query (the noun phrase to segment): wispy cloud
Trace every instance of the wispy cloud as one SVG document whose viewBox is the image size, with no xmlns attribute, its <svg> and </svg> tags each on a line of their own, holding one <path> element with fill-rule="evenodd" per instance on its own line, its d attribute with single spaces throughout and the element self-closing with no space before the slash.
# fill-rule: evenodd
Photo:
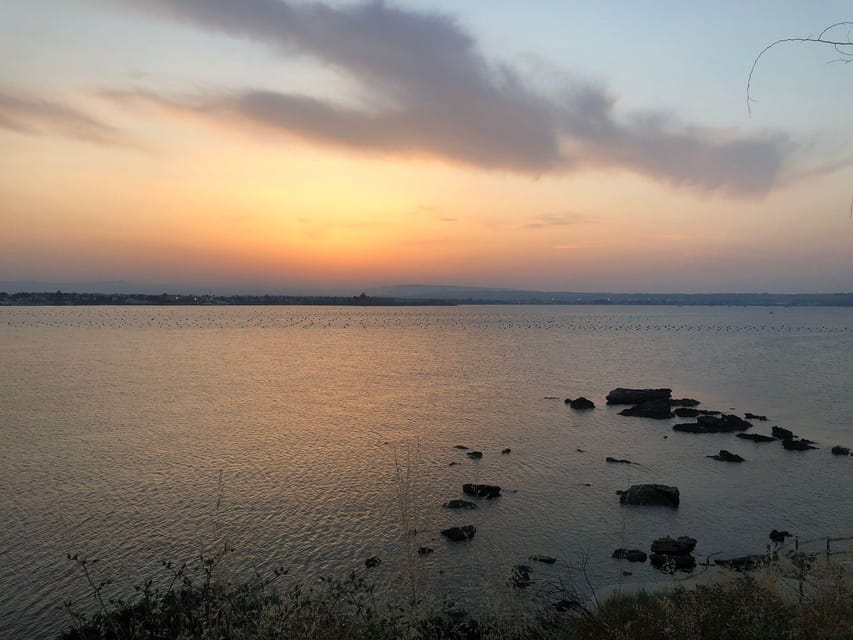
<svg viewBox="0 0 853 640">
<path fill-rule="evenodd" d="M 554 227 L 571 226 L 586 221 L 590 217 L 583 214 L 570 212 L 557 213 L 543 214 L 531 218 L 530 221 L 523 225 L 524 228 L 532 229 L 536 229 Z"/>
<path fill-rule="evenodd" d="M 7 89 L 0 88 L 0 128 L 20 133 L 34 135 L 57 135 L 103 145 L 132 146 L 128 138 L 117 129 L 65 103 Z"/>
<path fill-rule="evenodd" d="M 448 15 L 400 8 L 381 2 L 342 6 L 313 2 L 291 3 L 273 0 L 111 0 L 114 4 L 131 7 L 233 36 L 266 43 L 286 57 L 302 54 L 341 71 L 361 83 L 371 97 L 369 107 L 357 108 L 307 95 L 243 88 L 230 92 L 166 98 L 154 92 L 138 92 L 134 95 L 210 118 L 228 119 L 366 152 L 426 155 L 487 169 L 501 169 L 536 176 L 585 168 L 617 168 L 637 172 L 669 184 L 745 196 L 763 195 L 776 184 L 792 146 L 783 135 L 738 135 L 727 131 L 687 126 L 661 113 L 616 117 L 613 97 L 596 87 L 578 84 L 565 88 L 560 98 L 538 92 L 513 66 L 484 57 L 472 35 Z"/>
</svg>

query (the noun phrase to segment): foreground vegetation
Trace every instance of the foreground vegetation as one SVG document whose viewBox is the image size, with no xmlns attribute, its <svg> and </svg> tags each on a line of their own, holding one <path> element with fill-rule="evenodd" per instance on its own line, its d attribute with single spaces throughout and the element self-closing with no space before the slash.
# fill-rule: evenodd
<svg viewBox="0 0 853 640">
<path fill-rule="evenodd" d="M 602 601 L 585 604 L 578 598 L 565 597 L 557 604 L 522 612 L 469 615 L 446 600 L 435 604 L 378 605 L 370 582 L 355 573 L 343 580 L 323 580 L 311 588 L 296 586 L 281 588 L 282 570 L 235 585 L 220 577 L 217 568 L 228 549 L 209 557 L 201 557 L 195 569 L 163 563 L 170 579 L 159 588 L 149 581 L 138 587 L 133 601 L 104 600 L 101 593 L 106 583 L 94 581 L 88 561 L 73 556 L 90 584 L 98 612 L 86 615 L 66 603 L 72 625 L 60 636 L 64 640 L 159 639 L 252 640 L 285 638 L 349 640 L 394 639 L 478 640 L 487 638 L 514 639 L 668 640 L 809 639 L 853 639 L 853 582 L 848 571 L 838 565 L 806 573 L 802 565 L 785 571 L 778 566 L 750 575 L 731 575 L 711 584 L 657 592 L 614 595 Z"/>
</svg>

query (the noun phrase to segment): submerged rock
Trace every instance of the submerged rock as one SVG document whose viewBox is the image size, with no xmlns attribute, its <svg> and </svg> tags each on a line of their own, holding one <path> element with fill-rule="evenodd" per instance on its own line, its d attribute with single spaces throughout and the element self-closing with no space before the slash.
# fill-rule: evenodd
<svg viewBox="0 0 853 640">
<path fill-rule="evenodd" d="M 652 506 L 665 506 L 675 508 L 679 507 L 680 499 L 680 494 L 678 488 L 664 485 L 654 484 L 642 484 L 640 485 L 633 485 L 627 490 L 620 495 L 620 503 L 629 505 Z"/>
<path fill-rule="evenodd" d="M 455 445 L 454 448 L 462 450 L 467 450 L 468 448 L 467 446 L 463 445 Z"/>
<path fill-rule="evenodd" d="M 381 561 L 377 556 L 373 556 L 366 559 L 365 562 L 365 566 L 368 568 L 374 568 L 380 565 Z"/>
<path fill-rule="evenodd" d="M 443 503 L 442 507 L 450 509 L 476 509 L 477 505 L 475 503 L 464 500 L 458 499 L 454 499 L 447 502 Z"/>
<path fill-rule="evenodd" d="M 606 462 L 611 463 L 632 464 L 630 460 L 624 459 L 620 459 L 609 456 L 605 458 Z"/>
<path fill-rule="evenodd" d="M 483 457 L 483 453 L 479 451 L 470 451 L 466 453 L 467 454 L 465 455 L 472 459 L 480 459 Z"/>
<path fill-rule="evenodd" d="M 763 415 L 759 415 L 748 412 L 746 412 L 744 416 L 746 420 L 767 421 L 767 417 Z"/>
<path fill-rule="evenodd" d="M 452 527 L 441 531 L 441 534 L 448 538 L 449 540 L 457 542 L 471 540 L 474 536 L 476 532 L 476 527 L 473 525 L 467 525 L 459 527 Z"/>
<path fill-rule="evenodd" d="M 766 442 L 771 442 L 777 440 L 774 437 L 760 434 L 748 433 L 737 433 L 736 437 L 743 439 L 761 443 Z"/>
<path fill-rule="evenodd" d="M 647 554 L 639 549 L 630 550 L 625 548 L 620 548 L 613 551 L 611 558 L 622 559 L 632 562 L 645 562 L 647 558 Z"/>
<path fill-rule="evenodd" d="M 834 455 L 846 456 L 850 454 L 850 449 L 846 447 L 838 446 L 833 446 L 830 452 Z"/>
<path fill-rule="evenodd" d="M 529 557 L 530 560 L 540 562 L 547 564 L 553 564 L 556 562 L 556 558 L 550 556 L 538 554 L 537 555 L 533 555 Z"/>
<path fill-rule="evenodd" d="M 667 572 L 682 571 L 688 572 L 693 570 L 696 565 L 696 559 L 690 554 L 670 555 L 659 553 L 652 553 L 649 557 L 650 562 L 654 568 Z"/>
<path fill-rule="evenodd" d="M 739 463 L 745 461 L 741 456 L 730 452 L 724 449 L 721 449 L 718 454 L 706 457 L 719 461 L 730 462 L 734 462 Z"/>
<path fill-rule="evenodd" d="M 631 404 L 638 404 L 650 400 L 669 400 L 672 390 L 667 388 L 649 389 L 616 388 L 610 391 L 605 398 L 608 405 Z"/>
<path fill-rule="evenodd" d="M 590 400 L 582 396 L 575 399 L 566 399 L 566 403 L 573 409 L 578 410 L 587 410 L 595 408 L 595 404 Z"/>
<path fill-rule="evenodd" d="M 463 492 L 468 495 L 472 495 L 478 497 L 482 497 L 490 499 L 500 497 L 501 493 L 501 487 L 495 485 L 467 483 L 463 485 Z"/>
<path fill-rule="evenodd" d="M 635 405 L 630 408 L 620 411 L 619 415 L 625 416 L 651 418 L 652 419 L 666 419 L 674 417 L 670 407 L 669 401 L 664 399 L 658 399 L 656 400 L 648 400 Z"/>
<path fill-rule="evenodd" d="M 529 565 L 517 565 L 513 567 L 510 575 L 509 584 L 516 588 L 525 588 L 531 585 L 533 581 L 531 577 L 533 570 Z"/>
<path fill-rule="evenodd" d="M 500 452 L 505 455 L 506 455 L 511 453 L 511 448 L 505 448 Z"/>
</svg>

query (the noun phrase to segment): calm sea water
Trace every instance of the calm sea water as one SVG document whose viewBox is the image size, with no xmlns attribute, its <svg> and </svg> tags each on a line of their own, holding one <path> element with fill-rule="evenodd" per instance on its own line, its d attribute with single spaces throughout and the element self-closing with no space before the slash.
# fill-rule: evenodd
<svg viewBox="0 0 853 640">
<path fill-rule="evenodd" d="M 414 524 L 400 516 L 397 468 L 409 473 L 417 542 L 435 547 L 435 554 L 414 559 L 421 584 L 462 599 L 501 589 L 512 566 L 539 552 L 561 558 L 557 566 L 535 566 L 537 579 L 560 578 L 585 556 L 594 584 L 671 579 L 645 566 L 632 565 L 630 578 L 609 554 L 619 545 L 647 549 L 652 539 L 666 534 L 698 537 L 697 556 L 762 552 L 771 528 L 785 528 L 805 538 L 852 534 L 853 459 L 830 456 L 831 444 L 853 445 L 853 309 L 598 307 L 316 308 L 307 307 L 79 308 L 0 308 L 0 637 L 51 637 L 71 621 L 59 608 L 68 598 L 84 609 L 92 606 L 88 587 L 66 553 L 97 557 L 96 577 L 115 580 L 106 594 L 127 596 L 146 577 L 160 578 L 159 560 L 188 560 L 224 538 L 236 549 L 227 566 L 235 575 L 285 565 L 292 581 L 364 570 L 364 559 L 377 554 L 384 562 L 369 574 L 379 585 L 397 584 L 405 570 L 404 531 Z M 675 397 L 697 397 L 705 408 L 767 414 L 771 419 L 752 428 L 764 434 L 775 423 L 819 442 L 821 450 L 789 453 L 776 443 L 760 445 L 727 436 L 672 433 L 671 422 L 622 417 L 603 398 L 615 386 L 673 387 Z M 642 481 L 674 484 L 682 491 L 680 510 L 621 507 L 614 491 Z M 440 508 L 470 481 L 498 483 L 506 495 L 463 515 Z M 473 523 L 479 531 L 469 544 L 445 543 L 437 533 L 446 526 Z M 561 400 L 581 394 L 596 401 L 595 411 L 574 413 Z M 741 465 L 723 464 L 704 457 L 726 447 L 748 459 Z M 481 461 L 468 460 L 457 444 L 484 451 Z M 607 465 L 607 455 L 631 459 L 636 465 Z"/>
</svg>

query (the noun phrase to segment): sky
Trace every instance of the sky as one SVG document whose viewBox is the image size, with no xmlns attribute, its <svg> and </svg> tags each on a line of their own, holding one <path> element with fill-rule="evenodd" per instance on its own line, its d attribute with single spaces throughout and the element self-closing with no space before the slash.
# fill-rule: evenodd
<svg viewBox="0 0 853 640">
<path fill-rule="evenodd" d="M 817 36 L 830 24 L 853 20 L 853 1 L 724 1 L 687 3 L 670 0 L 619 2 L 464 0 L 353 2 L 285 0 L 3 0 L 0 9 L 0 280 L 82 281 L 119 280 L 277 291 L 346 291 L 404 282 L 570 291 L 713 292 L 828 292 L 853 290 L 853 68 L 843 63 L 853 49 L 802 42 L 783 43 L 765 52 L 754 69 L 747 104 L 747 84 L 753 61 L 765 46 L 780 38 Z M 853 25 L 841 25 L 825 36 L 847 42 Z"/>
</svg>

